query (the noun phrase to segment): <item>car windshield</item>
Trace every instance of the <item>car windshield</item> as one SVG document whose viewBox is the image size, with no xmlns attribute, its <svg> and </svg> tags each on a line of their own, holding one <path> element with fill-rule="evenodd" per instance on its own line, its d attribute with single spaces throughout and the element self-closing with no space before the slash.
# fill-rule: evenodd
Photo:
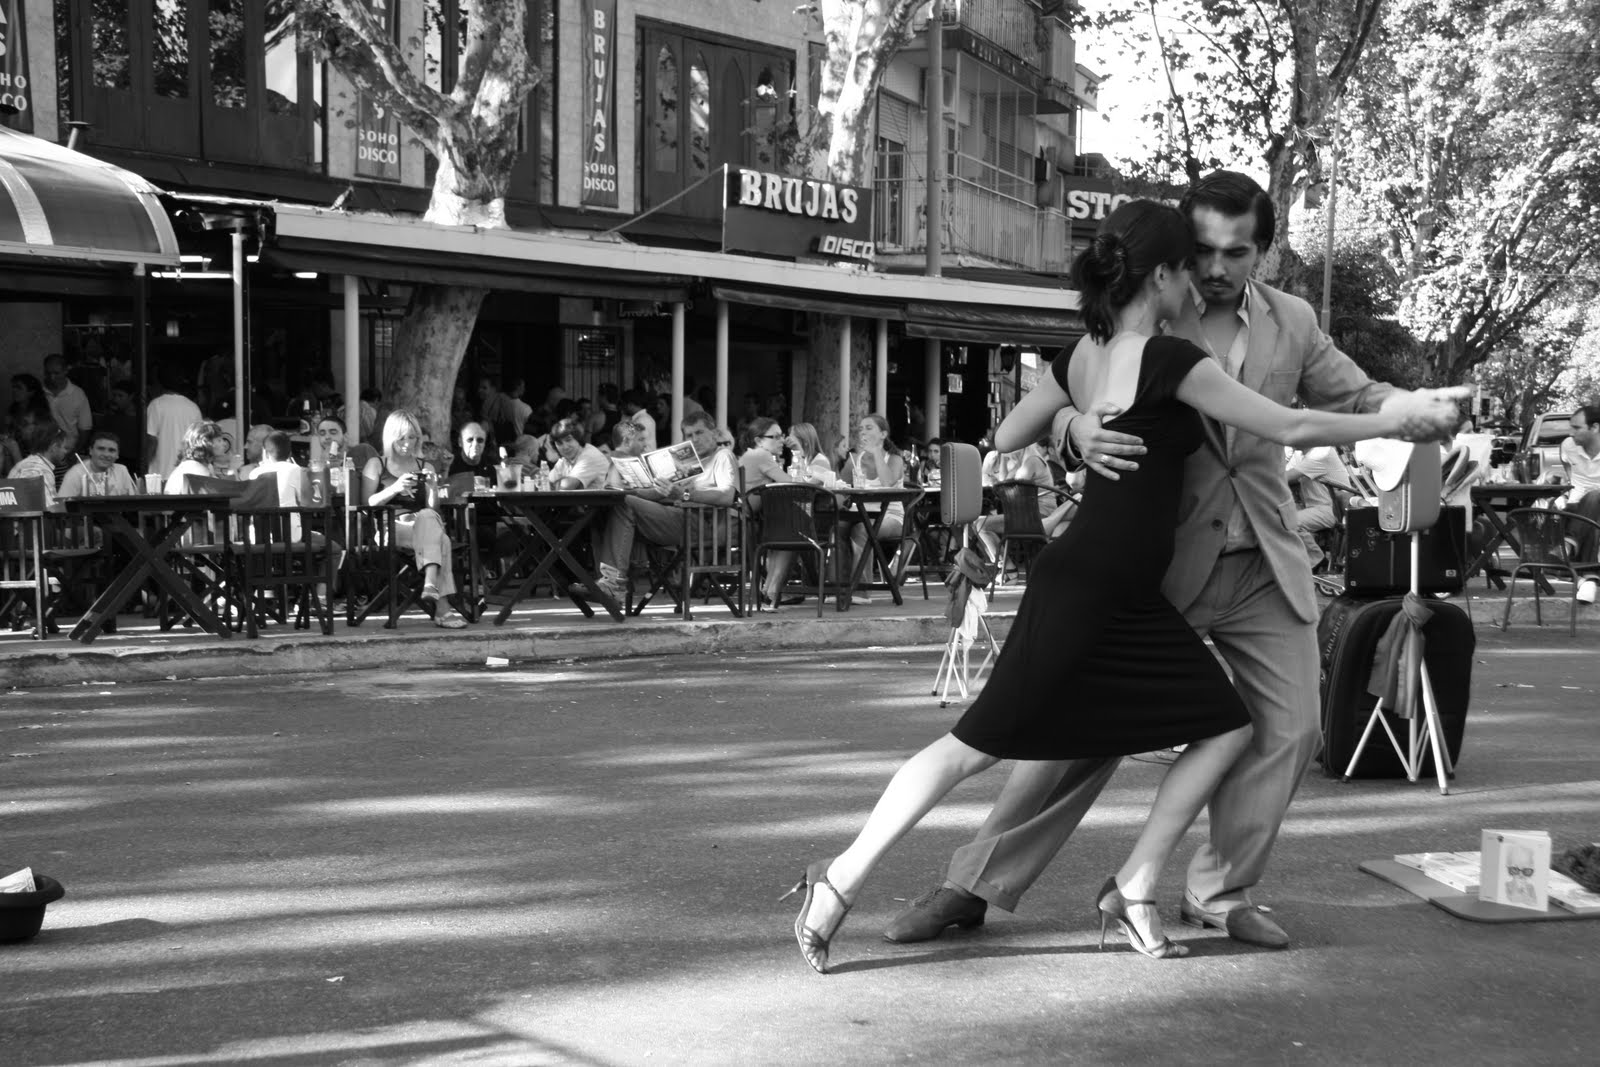
<svg viewBox="0 0 1600 1067">
<path fill-rule="evenodd" d="M 1539 425 L 1539 437 L 1538 444 L 1542 446 L 1559 446 L 1564 439 L 1571 435 L 1570 416 L 1563 414 L 1546 414 L 1542 419 Z"/>
</svg>

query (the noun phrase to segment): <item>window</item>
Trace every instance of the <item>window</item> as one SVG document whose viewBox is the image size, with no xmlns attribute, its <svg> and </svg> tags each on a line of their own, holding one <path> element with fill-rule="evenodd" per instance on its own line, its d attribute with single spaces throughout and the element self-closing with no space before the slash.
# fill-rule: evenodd
<svg viewBox="0 0 1600 1067">
<path fill-rule="evenodd" d="M 777 169 L 773 135 L 789 116 L 794 69 L 794 55 L 745 42 L 705 34 L 689 35 L 680 29 L 641 20 L 636 89 L 640 133 L 639 168 L 642 206 L 659 205 L 704 180 L 700 189 L 676 202 L 669 211 L 693 217 L 713 218 L 720 210 L 721 186 L 708 180 L 725 162 Z"/>
</svg>

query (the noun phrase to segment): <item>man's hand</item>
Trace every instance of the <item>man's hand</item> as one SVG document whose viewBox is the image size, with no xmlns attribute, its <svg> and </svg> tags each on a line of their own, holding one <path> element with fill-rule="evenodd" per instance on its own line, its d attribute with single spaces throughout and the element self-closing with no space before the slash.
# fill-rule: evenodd
<svg viewBox="0 0 1600 1067">
<path fill-rule="evenodd" d="M 1470 390 L 1462 386 L 1434 389 L 1421 389 L 1409 392 L 1397 391 L 1387 397 L 1379 408 L 1383 413 L 1400 416 L 1401 425 L 1398 435 L 1401 439 L 1411 442 L 1449 442 L 1454 436 L 1461 419 L 1460 403 L 1470 397 Z"/>
<path fill-rule="evenodd" d="M 664 479 L 657 478 L 652 481 L 651 490 L 654 494 L 654 498 L 661 501 L 670 500 L 674 495 L 674 488 L 671 482 Z"/>
<path fill-rule="evenodd" d="M 1140 469 L 1136 457 L 1144 455 L 1147 450 L 1139 437 L 1103 429 L 1101 420 L 1119 415 L 1122 409 L 1113 404 L 1102 402 L 1088 412 L 1072 417 L 1070 424 L 1071 443 L 1077 454 L 1082 457 L 1092 470 L 1109 480 L 1120 480 L 1120 472 L 1130 472 Z"/>
</svg>

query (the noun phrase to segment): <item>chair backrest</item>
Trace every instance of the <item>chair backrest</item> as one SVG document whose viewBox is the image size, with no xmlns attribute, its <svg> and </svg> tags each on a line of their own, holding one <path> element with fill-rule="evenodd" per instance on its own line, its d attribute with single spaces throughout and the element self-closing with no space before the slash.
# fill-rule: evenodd
<svg viewBox="0 0 1600 1067">
<path fill-rule="evenodd" d="M 982 515 L 982 493 L 981 458 L 975 446 L 960 442 L 949 442 L 941 445 L 940 454 L 941 488 L 940 519 L 944 525 L 953 527 L 968 524 Z"/>
<path fill-rule="evenodd" d="M 8 478 L 0 479 L 0 514 L 11 514 L 43 511 L 47 503 L 42 476 L 26 478 Z"/>
<path fill-rule="evenodd" d="M 1009 480 L 997 483 L 992 487 L 1001 509 L 1005 524 L 1004 531 L 1006 538 L 1013 540 L 1034 538 L 1040 540 L 1046 539 L 1039 510 L 1039 495 L 1042 489 L 1038 484 L 1025 481 Z"/>
<path fill-rule="evenodd" d="M 813 485 L 798 483 L 774 483 L 751 490 L 747 499 L 760 504 L 753 512 L 758 522 L 758 542 L 763 545 L 815 544 L 819 541 L 815 512 L 818 500 L 829 495 Z"/>
<path fill-rule="evenodd" d="M 1513 510 L 1506 518 L 1522 547 L 1520 561 L 1526 563 L 1578 563 L 1577 549 L 1586 531 L 1600 531 L 1600 524 L 1574 513 L 1547 508 L 1524 508 Z"/>
<path fill-rule="evenodd" d="M 453 500 L 461 500 L 467 498 L 475 489 L 475 476 L 469 470 L 449 476 L 447 483 L 449 498 Z"/>
</svg>

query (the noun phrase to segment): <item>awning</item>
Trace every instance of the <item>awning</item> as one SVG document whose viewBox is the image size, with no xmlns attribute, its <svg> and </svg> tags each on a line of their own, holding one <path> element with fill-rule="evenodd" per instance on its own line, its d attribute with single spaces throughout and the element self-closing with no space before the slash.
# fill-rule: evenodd
<svg viewBox="0 0 1600 1067">
<path fill-rule="evenodd" d="M 66 260 L 78 266 L 135 263 L 172 266 L 179 262 L 178 244 L 156 188 L 137 175 L 49 141 L 0 127 L 0 261 Z"/>
<path fill-rule="evenodd" d="M 810 312 L 866 318 L 899 320 L 905 316 L 901 307 L 857 301 L 801 291 L 753 289 L 728 286 L 712 286 L 711 293 L 715 299 L 736 303 L 801 312 Z"/>
<path fill-rule="evenodd" d="M 905 313 L 905 331 L 908 335 L 984 345 L 1011 345 L 1027 347 L 1064 347 L 1073 343 L 1086 332 L 1080 315 L 1075 312 L 1001 307 L 981 307 L 913 302 L 907 305 Z"/>
</svg>

